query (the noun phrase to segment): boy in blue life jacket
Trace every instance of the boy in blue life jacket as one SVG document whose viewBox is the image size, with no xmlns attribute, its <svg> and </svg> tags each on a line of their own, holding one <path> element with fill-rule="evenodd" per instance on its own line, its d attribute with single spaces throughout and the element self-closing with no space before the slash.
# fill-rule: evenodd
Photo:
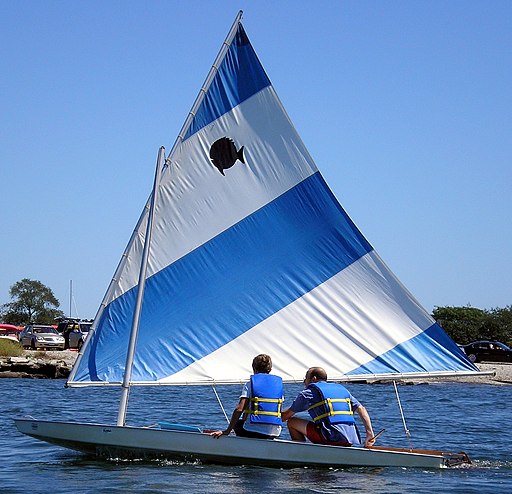
<svg viewBox="0 0 512 494">
<path fill-rule="evenodd" d="M 237 436 L 265 439 L 272 439 L 279 436 L 282 428 L 281 409 L 284 394 L 282 378 L 271 374 L 272 366 L 271 356 L 260 354 L 253 359 L 252 366 L 254 372 L 249 381 L 243 386 L 239 402 L 232 414 L 228 427 L 223 431 L 214 431 L 209 434 L 216 438 L 228 434 L 233 430 Z"/>
<path fill-rule="evenodd" d="M 361 439 L 354 420 L 354 411 L 360 416 L 366 431 L 365 448 L 373 445 L 375 441 L 370 417 L 364 406 L 350 394 L 348 390 L 340 384 L 334 383 L 327 383 L 327 373 L 322 367 L 313 367 L 307 371 L 304 381 L 305 388 L 296 398 L 290 407 L 282 413 L 282 420 L 287 422 L 288 427 L 292 440 L 304 442 L 308 438 L 312 443 L 343 446 L 361 446 Z M 308 410 L 313 421 L 305 420 L 293 417 L 294 413 Z"/>
</svg>

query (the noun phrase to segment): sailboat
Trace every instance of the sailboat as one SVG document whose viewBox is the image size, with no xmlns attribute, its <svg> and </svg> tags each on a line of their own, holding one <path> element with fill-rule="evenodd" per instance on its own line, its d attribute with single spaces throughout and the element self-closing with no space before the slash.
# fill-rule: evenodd
<svg viewBox="0 0 512 494">
<path fill-rule="evenodd" d="M 373 448 L 328 446 L 277 439 L 267 440 L 227 436 L 215 439 L 197 427 L 185 424 L 163 424 L 157 428 L 126 425 L 129 391 L 132 386 L 188 386 L 244 383 L 249 378 L 251 358 L 260 353 L 271 354 L 275 372 L 287 383 L 301 383 L 307 366 L 322 365 L 333 382 L 470 375 L 480 372 L 398 280 L 348 216 L 327 185 L 285 111 L 244 30 L 239 12 L 169 154 L 162 147 L 158 153 L 153 189 L 126 248 L 67 383 L 68 387 L 115 386 L 122 388 L 117 424 L 73 423 L 22 418 L 15 420 L 18 431 L 49 443 L 102 456 L 127 457 L 160 457 L 232 464 L 335 467 L 347 465 L 440 468 L 468 461 L 464 453 L 378 447 Z"/>
</svg>

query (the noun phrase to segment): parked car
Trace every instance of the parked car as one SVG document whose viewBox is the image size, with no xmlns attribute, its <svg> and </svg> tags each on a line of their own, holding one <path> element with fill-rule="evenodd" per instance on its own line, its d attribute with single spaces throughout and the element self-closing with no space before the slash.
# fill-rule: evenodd
<svg viewBox="0 0 512 494">
<path fill-rule="evenodd" d="M 463 348 L 469 359 L 473 362 L 489 361 L 496 362 L 512 362 L 512 349 L 503 343 L 496 341 L 486 341 L 477 341 L 463 346 Z"/>
<path fill-rule="evenodd" d="M 65 319 L 61 319 L 56 330 L 64 337 L 65 343 L 65 348 L 77 349 L 80 350 L 85 340 L 92 325 L 92 320 L 83 320 L 71 318 L 67 318 Z"/>
<path fill-rule="evenodd" d="M 64 339 L 53 326 L 43 325 L 28 325 L 19 333 L 20 343 L 24 348 L 39 349 L 50 349 L 63 350 L 65 341 Z"/>
</svg>

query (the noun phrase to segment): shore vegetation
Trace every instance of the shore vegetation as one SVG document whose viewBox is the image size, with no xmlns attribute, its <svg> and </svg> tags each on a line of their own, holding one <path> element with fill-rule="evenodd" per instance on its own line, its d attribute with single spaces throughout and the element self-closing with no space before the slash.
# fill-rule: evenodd
<svg viewBox="0 0 512 494">
<path fill-rule="evenodd" d="M 436 307 L 432 314 L 434 318 L 443 328 L 453 340 L 460 344 L 467 344 L 473 341 L 482 340 L 493 340 L 500 341 L 509 345 L 512 343 L 512 305 L 502 308 L 495 308 L 487 310 L 476 308 L 470 306 L 458 307 Z"/>
<path fill-rule="evenodd" d="M 0 338 L 0 357 L 10 357 L 21 356 L 23 353 L 23 348 L 19 343 L 9 339 L 4 338 Z"/>
</svg>

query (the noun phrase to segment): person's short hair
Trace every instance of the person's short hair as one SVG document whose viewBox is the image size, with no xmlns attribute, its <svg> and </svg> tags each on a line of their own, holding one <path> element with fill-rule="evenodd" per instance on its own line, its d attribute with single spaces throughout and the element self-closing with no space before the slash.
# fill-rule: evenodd
<svg viewBox="0 0 512 494">
<path fill-rule="evenodd" d="M 260 354 L 253 359 L 252 366 L 254 373 L 264 373 L 268 374 L 272 369 L 272 361 L 270 356 L 265 354 Z"/>
<path fill-rule="evenodd" d="M 327 374 L 325 370 L 323 368 L 319 367 L 314 367 L 310 368 L 308 372 L 309 372 L 308 376 L 310 380 L 314 377 L 319 381 L 326 381 L 327 379 Z"/>
</svg>

